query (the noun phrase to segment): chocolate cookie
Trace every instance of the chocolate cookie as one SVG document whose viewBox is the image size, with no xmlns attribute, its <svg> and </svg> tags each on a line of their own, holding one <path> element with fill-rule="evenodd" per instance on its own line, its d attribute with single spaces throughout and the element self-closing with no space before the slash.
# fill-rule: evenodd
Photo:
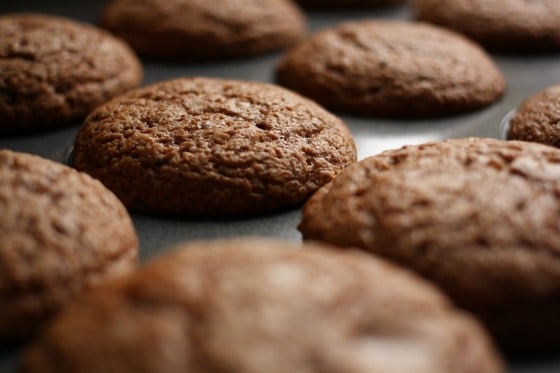
<svg viewBox="0 0 560 373">
<path fill-rule="evenodd" d="M 451 307 L 441 294 L 418 278 L 383 261 L 357 253 L 333 251 L 317 244 L 297 245 L 279 241 L 247 239 L 238 240 L 190 243 L 148 264 L 145 268 L 120 282 L 103 288 L 68 308 L 24 354 L 22 373 L 67 372 L 243 372 L 351 372 L 486 373 L 503 372 L 503 366 L 484 332 L 474 320 Z"/>
<path fill-rule="evenodd" d="M 402 4 L 406 1 L 404 0 L 296 0 L 296 2 L 305 7 L 318 9 L 325 8 L 355 8 L 378 7 L 389 6 L 393 5 Z"/>
<path fill-rule="evenodd" d="M 450 28 L 469 36 L 491 50 L 510 52 L 532 52 L 555 51 L 560 50 L 560 2 L 547 0 L 505 0 L 501 1 L 489 0 L 412 0 L 411 2 L 416 18 Z"/>
<path fill-rule="evenodd" d="M 318 191 L 305 206 L 299 228 L 305 239 L 320 240 L 343 247 L 357 247 L 383 256 L 412 269 L 439 285 L 459 305 L 477 314 L 505 346 L 533 351 L 557 348 L 560 344 L 560 323 L 557 317 L 560 305 L 560 150 L 539 144 L 483 139 L 459 139 L 392 150 L 366 159 L 348 168 L 329 184 Z"/>
<path fill-rule="evenodd" d="M 92 26 L 52 16 L 33 14 L 13 14 L 0 17 L 0 134 L 26 132 L 32 130 L 40 130 L 63 126 L 82 119 L 95 107 L 113 97 L 139 85 L 142 78 L 142 70 L 139 61 L 127 45 L 105 32 Z"/>
<path fill-rule="evenodd" d="M 425 24 L 417 24 L 398 21 L 376 21 L 351 22 L 317 33 L 287 53 L 277 67 L 277 76 L 280 83 L 305 95 L 332 109 L 360 115 L 388 117 L 434 117 L 455 114 L 484 107 L 498 100 L 505 91 L 504 78 L 492 60 L 479 47 L 457 34 Z"/>
<path fill-rule="evenodd" d="M 516 111 L 515 115 L 511 118 L 509 130 L 507 134 L 508 139 L 528 141 L 536 142 L 557 147 L 560 147 L 560 85 L 556 85 L 548 88 L 525 100 Z"/>
<path fill-rule="evenodd" d="M 138 243 L 131 221 L 125 209 L 115 196 L 95 180 L 66 166 L 32 155 L 4 150 L 0 151 L 0 341 L 23 338 L 35 333 L 53 313 L 92 286 L 128 272 L 135 267 Z"/>
<path fill-rule="evenodd" d="M 188 61 L 206 59 L 217 59 L 225 57 L 236 57 L 256 55 L 293 45 L 305 35 L 305 19 L 303 14 L 290 0 L 146 0 L 142 1 L 132 0 L 114 0 L 107 5 L 101 20 L 103 26 L 125 39 L 140 54 L 152 58 Z"/>
<path fill-rule="evenodd" d="M 258 213 L 301 204 L 318 188 L 329 181 L 345 167 L 356 160 L 355 146 L 350 133 L 344 123 L 314 103 L 279 87 L 263 83 L 234 81 L 204 78 L 193 78 L 168 81 L 129 93 L 102 106 L 89 116 L 76 138 L 74 156 L 75 166 L 99 179 L 119 196 L 127 207 L 137 210 L 190 215 L 216 216 Z"/>
</svg>

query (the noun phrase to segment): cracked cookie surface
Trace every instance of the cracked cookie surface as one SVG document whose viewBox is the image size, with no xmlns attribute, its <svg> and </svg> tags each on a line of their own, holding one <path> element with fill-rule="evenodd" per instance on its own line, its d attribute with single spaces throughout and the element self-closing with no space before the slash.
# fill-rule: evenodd
<svg viewBox="0 0 560 373">
<path fill-rule="evenodd" d="M 0 149 L 0 248 L 0 341 L 23 338 L 33 334 L 62 306 L 67 304 L 92 286 L 130 271 L 135 267 L 138 247 L 136 235 L 130 219 L 124 207 L 112 193 L 90 177 L 61 164 L 32 155 Z"/>
<path fill-rule="evenodd" d="M 180 246 L 147 264 L 144 268 L 116 284 L 109 284 L 67 309 L 25 353 L 22 370 L 27 373 L 102 372 L 241 372 L 245 373 L 334 372 L 500 373 L 504 371 L 501 360 L 482 328 L 469 316 L 458 311 L 434 288 L 410 273 L 359 252 L 340 252 L 318 244 L 297 244 L 259 238 L 206 242 L 193 242 Z"/>
<path fill-rule="evenodd" d="M 124 39 L 140 54 L 147 57 L 158 59 L 190 61 L 195 60 L 206 60 L 257 55 L 291 46 L 300 40 L 306 32 L 306 22 L 304 14 L 289 0 L 147 0 L 143 1 L 129 0 L 114 0 L 108 4 L 104 11 L 101 22 L 103 26 Z"/>
<path fill-rule="evenodd" d="M 348 168 L 329 184 L 317 192 L 306 204 L 299 228 L 305 239 L 320 240 L 343 247 L 357 247 L 381 255 L 412 269 L 439 285 L 455 302 L 479 315 L 504 345 L 531 350 L 554 348 L 560 344 L 559 334 L 560 326 L 555 316 L 560 308 L 560 226 L 558 218 L 560 211 L 560 150 L 539 144 L 489 139 L 459 139 L 391 150 L 366 159 Z"/>
<path fill-rule="evenodd" d="M 99 179 L 119 196 L 129 208 L 138 210 L 179 214 L 215 216 L 258 213 L 302 204 L 315 190 L 332 179 L 337 173 L 357 159 L 353 138 L 343 122 L 311 101 L 282 88 L 263 83 L 234 81 L 205 78 L 193 78 L 168 81 L 129 93 L 100 107 L 88 117 L 76 138 L 74 156 L 75 166 Z"/>
<path fill-rule="evenodd" d="M 63 126 L 82 119 L 95 107 L 113 97 L 139 85 L 142 77 L 142 71 L 140 63 L 130 48 L 122 42 L 104 31 L 94 27 L 58 17 L 35 14 L 13 14 L 0 17 L 0 133 L 20 133 L 32 130 L 41 130 Z"/>
<path fill-rule="evenodd" d="M 480 47 L 459 35 L 444 29 L 425 24 L 396 21 L 360 21 L 347 23 L 317 33 L 286 53 L 277 67 L 277 78 L 281 84 L 315 100 L 329 109 L 360 115 L 387 117 L 435 117 L 456 114 L 482 108 L 500 99 L 505 90 L 505 80 L 495 63 Z"/>
</svg>

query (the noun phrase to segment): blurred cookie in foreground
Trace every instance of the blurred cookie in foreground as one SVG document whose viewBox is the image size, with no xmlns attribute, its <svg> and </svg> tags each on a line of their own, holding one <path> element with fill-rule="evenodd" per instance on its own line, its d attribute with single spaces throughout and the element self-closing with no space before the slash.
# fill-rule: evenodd
<svg viewBox="0 0 560 373">
<path fill-rule="evenodd" d="M 183 245 L 146 264 L 144 268 L 121 281 L 106 286 L 67 308 L 24 353 L 22 371 L 27 373 L 44 372 L 177 372 L 342 372 L 495 373 L 504 372 L 500 358 L 483 330 L 471 317 L 454 309 L 436 289 L 410 273 L 358 252 L 339 252 L 318 244 L 298 244 L 262 239 L 238 239 L 225 241 L 195 242 Z"/>
<path fill-rule="evenodd" d="M 277 67 L 277 78 L 281 84 L 315 100 L 330 109 L 351 114 L 379 117 L 398 117 L 407 118 L 440 117 L 462 113 L 485 107 L 499 100 L 505 91 L 505 80 L 495 63 L 479 46 L 456 33 L 427 24 L 377 20 L 349 22 L 317 33 L 286 53 Z"/>
<path fill-rule="evenodd" d="M 505 347 L 531 352 L 555 351 L 560 345 L 560 323 L 557 316 L 560 311 L 560 228 L 558 217 L 560 213 L 560 149 L 534 143 L 470 138 L 431 143 L 386 151 L 349 167 L 330 183 L 318 191 L 305 206 L 299 228 L 305 239 L 318 240 L 342 247 L 356 247 L 383 256 L 415 271 L 437 284 L 460 306 L 470 310 L 482 319 L 493 334 Z"/>
<path fill-rule="evenodd" d="M 330 9 L 353 8 L 376 8 L 399 5 L 405 3 L 405 0 L 296 0 L 296 2 L 304 7 L 308 8 L 319 9 Z"/>
<path fill-rule="evenodd" d="M 125 43 L 99 28 L 67 19 L 52 16 L 36 14 L 11 14 L 0 17 L 0 134 L 18 134 L 49 129 L 59 127 L 80 121 L 97 106 L 115 96 L 138 86 L 142 78 L 142 68 L 139 61 L 133 52 Z"/>
<path fill-rule="evenodd" d="M 313 102 L 280 87 L 263 83 L 203 78 L 191 78 L 163 82 L 126 94 L 102 106 L 89 116 L 76 137 L 74 152 L 74 166 L 99 179 L 121 199 L 128 208 L 143 211 L 198 216 L 242 215 L 260 213 L 302 205 L 313 192 L 329 181 L 345 167 L 357 160 L 354 141 L 347 127 L 342 121 Z"/>
<path fill-rule="evenodd" d="M 123 38 L 141 55 L 156 59 L 188 61 L 218 59 L 228 57 L 241 57 L 257 55 L 291 46 L 300 40 L 306 32 L 306 20 L 300 9 L 290 0 L 149 0 L 142 1 L 132 0 L 113 0 L 106 7 L 102 15 L 101 24 L 115 34 Z"/>
<path fill-rule="evenodd" d="M 556 85 L 548 88 L 526 99 L 515 112 L 509 122 L 509 129 L 507 133 L 507 138 L 511 140 L 519 140 L 536 142 L 557 147 L 560 147 L 560 85 Z"/>
<path fill-rule="evenodd" d="M 95 285 L 129 272 L 135 268 L 138 246 L 137 238 L 130 219 L 124 207 L 111 192 L 87 175 L 55 162 L 32 155 L 0 149 L 0 249 L 0 341 L 26 338 L 36 333 L 49 318 L 61 308 Z"/>
<path fill-rule="evenodd" d="M 560 51 L 560 2 L 548 0 L 504 0 L 500 1 L 490 0 L 411 0 L 412 8 L 416 18 L 420 20 L 434 23 L 460 32 L 475 40 L 492 51 L 511 52 L 543 52 Z"/>
</svg>

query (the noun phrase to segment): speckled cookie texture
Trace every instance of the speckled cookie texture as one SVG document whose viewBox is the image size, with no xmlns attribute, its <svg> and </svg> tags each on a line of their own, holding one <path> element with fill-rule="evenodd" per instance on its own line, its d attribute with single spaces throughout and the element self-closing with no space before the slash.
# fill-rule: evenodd
<svg viewBox="0 0 560 373">
<path fill-rule="evenodd" d="M 0 134 L 17 133 L 54 128 L 69 124 L 83 119 L 90 111 L 100 104 L 117 95 L 138 86 L 142 78 L 142 68 L 132 50 L 123 42 L 96 27 L 57 17 L 37 14 L 12 14 L 0 17 Z"/>
<path fill-rule="evenodd" d="M 560 307 L 560 157 L 559 149 L 540 144 L 472 138 L 445 141 L 387 151 L 351 166 L 313 196 L 305 206 L 299 228 L 305 239 L 320 240 L 343 247 L 357 247 L 383 256 L 412 269 L 438 284 L 455 302 L 479 315 L 503 345 L 513 349 L 522 348 L 526 351 L 539 351 L 560 346 L 560 324 L 557 318 Z"/>
<path fill-rule="evenodd" d="M 329 181 L 345 167 L 357 160 L 353 138 L 343 122 L 312 102 L 282 88 L 263 83 L 235 81 L 205 78 L 192 78 L 164 82 L 127 94 L 101 107 L 89 116 L 76 138 L 74 153 L 75 166 L 99 179 L 119 196 L 127 207 L 137 210 L 176 214 L 210 216 L 252 214 L 300 205 L 318 188 Z"/>
<path fill-rule="evenodd" d="M 257 55 L 291 46 L 301 39 L 306 31 L 306 20 L 300 9 L 289 0 L 152 0 L 139 1 L 133 0 L 114 0 L 107 5 L 101 20 L 102 25 L 129 42 L 138 53 L 151 58 L 188 61 L 195 60 L 204 60 Z"/>
<path fill-rule="evenodd" d="M 135 232 L 127 212 L 115 196 L 95 180 L 64 165 L 32 155 L 5 150 L 0 151 L 0 341 L 25 338 L 35 333 L 53 313 L 89 288 L 102 282 L 129 272 L 135 267 L 138 246 Z"/>
<path fill-rule="evenodd" d="M 404 4 L 405 0 L 296 0 L 296 2 L 305 7 L 317 9 L 326 8 L 326 9 L 345 8 L 373 8 Z"/>
<path fill-rule="evenodd" d="M 508 139 L 536 142 L 557 147 L 560 147 L 560 85 L 556 85 L 548 88 L 526 99 L 519 107 L 509 123 L 509 129 L 507 135 Z"/>
<path fill-rule="evenodd" d="M 147 264 L 145 268 L 114 285 L 106 287 L 68 308 L 50 327 L 43 336 L 26 351 L 22 371 L 27 373 L 68 372 L 215 372 L 273 373 L 298 372 L 360 372 L 477 373 L 504 372 L 500 360 L 483 331 L 473 319 L 451 307 L 441 294 L 420 279 L 383 261 L 355 252 L 338 252 L 316 244 L 299 245 L 260 239 L 239 239 L 227 241 L 196 242 L 180 247 Z"/>
<path fill-rule="evenodd" d="M 560 51 L 560 2 L 548 0 L 505 0 L 501 1 L 487 0 L 412 0 L 411 2 L 416 18 L 450 28 L 467 35 L 491 50 L 505 52 L 535 52 Z"/>
<path fill-rule="evenodd" d="M 317 33 L 288 52 L 277 66 L 277 77 L 280 83 L 313 99 L 331 109 L 360 115 L 390 117 L 437 117 L 465 112 L 486 106 L 496 101 L 503 95 L 505 88 L 504 78 L 495 64 L 485 52 L 475 44 L 455 33 L 426 24 L 397 21 L 368 20 L 345 23 Z"/>
</svg>

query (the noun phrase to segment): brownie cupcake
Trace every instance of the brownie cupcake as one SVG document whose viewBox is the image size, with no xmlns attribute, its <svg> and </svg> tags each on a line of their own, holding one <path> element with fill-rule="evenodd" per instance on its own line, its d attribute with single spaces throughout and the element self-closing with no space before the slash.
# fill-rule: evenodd
<svg viewBox="0 0 560 373">
<path fill-rule="evenodd" d="M 114 0 L 107 5 L 102 17 L 101 24 L 115 34 L 125 39 L 141 55 L 158 59 L 187 61 L 216 59 L 257 55 L 291 46 L 301 39 L 305 33 L 305 19 L 303 13 L 289 0 L 147 0 L 143 1 L 131 0 Z"/>
<path fill-rule="evenodd" d="M 137 237 L 127 212 L 115 196 L 97 181 L 64 165 L 32 155 L 0 149 L 0 249 L 0 342 L 28 337 L 33 334 L 59 309 L 93 286 L 129 272 L 135 267 L 138 247 Z"/>
<path fill-rule="evenodd" d="M 127 45 L 104 31 L 92 26 L 57 17 L 35 14 L 12 14 L 0 16 L 0 134 L 22 133 L 59 127 L 81 120 L 95 107 L 113 97 L 138 86 L 142 78 L 142 68 L 137 58 Z"/>
<path fill-rule="evenodd" d="M 505 82 L 499 69 L 485 52 L 475 44 L 459 35 L 444 29 L 425 24 L 396 21 L 373 21 L 369 20 L 346 23 L 317 33 L 288 52 L 277 66 L 277 78 L 281 84 L 315 100 L 327 108 L 352 114 L 382 117 L 401 117 L 408 118 L 437 117 L 457 114 L 485 107 L 498 100 L 504 94 Z"/>
<path fill-rule="evenodd" d="M 353 138 L 343 122 L 314 103 L 282 88 L 263 83 L 235 81 L 205 78 L 191 78 L 164 82 L 129 93 L 102 106 L 90 115 L 77 135 L 74 151 L 75 166 L 99 179 L 121 199 L 129 208 L 141 211 L 202 216 L 239 215 L 259 213 L 300 205 L 315 191 L 357 158 Z"/>
<path fill-rule="evenodd" d="M 516 111 L 509 122 L 509 129 L 507 135 L 507 139 L 536 142 L 557 147 L 560 147 L 560 84 L 546 89 L 525 100 Z"/>
<path fill-rule="evenodd" d="M 512 52 L 537 52 L 560 51 L 560 2 L 548 0 L 504 0 L 500 1 L 490 0 L 411 0 L 413 11 L 417 19 L 440 25 L 463 33 L 493 51 Z"/>
<path fill-rule="evenodd" d="M 459 305 L 477 314 L 505 347 L 537 352 L 556 349 L 560 344 L 560 323 L 557 316 L 560 311 L 560 228 L 558 217 L 560 213 L 560 150 L 539 144 L 489 139 L 457 139 L 387 151 L 351 166 L 313 196 L 306 205 L 299 228 L 305 239 L 320 240 L 343 247 L 356 247 L 381 255 L 416 271 L 438 285 Z"/>
<path fill-rule="evenodd" d="M 141 270 L 117 283 L 106 286 L 66 309 L 39 339 L 25 351 L 22 367 L 24 373 L 107 372 L 238 372 L 242 373 L 335 372 L 499 373 L 504 371 L 501 361 L 484 331 L 471 317 L 454 309 L 440 293 L 420 279 L 383 261 L 355 252 L 338 252 L 316 244 L 298 245 L 269 240 L 244 239 L 237 240 L 189 243 L 149 263 Z"/>
</svg>

